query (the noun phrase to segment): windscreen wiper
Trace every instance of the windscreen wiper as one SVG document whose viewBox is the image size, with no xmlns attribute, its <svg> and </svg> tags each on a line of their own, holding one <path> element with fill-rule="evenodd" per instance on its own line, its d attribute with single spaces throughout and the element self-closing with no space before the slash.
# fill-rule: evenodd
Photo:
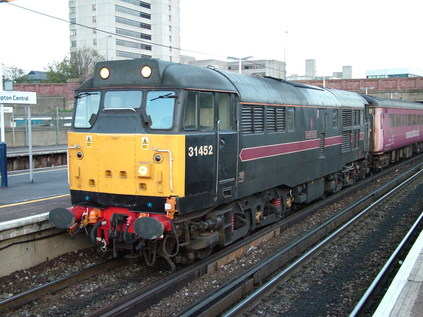
<svg viewBox="0 0 423 317">
<path fill-rule="evenodd" d="M 176 94 L 175 96 L 173 92 L 167 94 L 161 95 L 150 100 L 151 101 L 158 100 L 156 99 L 172 98 L 177 98 Z"/>
</svg>

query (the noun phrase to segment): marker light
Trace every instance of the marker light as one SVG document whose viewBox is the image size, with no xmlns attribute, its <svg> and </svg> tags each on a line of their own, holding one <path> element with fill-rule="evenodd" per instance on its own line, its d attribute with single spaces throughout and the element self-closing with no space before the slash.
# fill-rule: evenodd
<svg viewBox="0 0 423 317">
<path fill-rule="evenodd" d="M 155 163 L 161 163 L 163 160 L 163 158 L 161 154 L 155 154 L 153 158 Z"/>
<path fill-rule="evenodd" d="M 106 67 L 104 67 L 100 69 L 100 73 L 99 73 L 101 78 L 105 80 L 106 79 L 110 76 L 110 72 L 108 68 Z"/>
<path fill-rule="evenodd" d="M 146 65 L 141 68 L 141 73 L 142 77 L 147 78 L 149 78 L 151 75 L 152 74 L 152 70 L 150 66 Z"/>
</svg>

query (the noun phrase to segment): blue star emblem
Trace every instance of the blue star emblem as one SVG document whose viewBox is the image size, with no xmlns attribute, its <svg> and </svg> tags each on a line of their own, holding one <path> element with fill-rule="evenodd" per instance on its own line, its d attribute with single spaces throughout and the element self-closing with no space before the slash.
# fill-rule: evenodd
<svg viewBox="0 0 423 317">
<path fill-rule="evenodd" d="M 89 201 L 89 196 L 87 194 L 85 197 L 86 202 L 87 201 Z"/>
<path fill-rule="evenodd" d="M 153 204 L 150 202 L 148 202 L 147 205 L 148 208 L 152 208 Z"/>
</svg>

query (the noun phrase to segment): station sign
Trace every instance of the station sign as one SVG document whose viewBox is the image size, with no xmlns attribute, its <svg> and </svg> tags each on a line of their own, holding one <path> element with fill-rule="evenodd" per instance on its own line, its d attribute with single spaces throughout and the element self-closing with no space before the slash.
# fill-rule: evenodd
<svg viewBox="0 0 423 317">
<path fill-rule="evenodd" d="M 0 91 L 0 104 L 36 104 L 36 94 L 35 92 L 13 91 Z"/>
<path fill-rule="evenodd" d="M 6 113 L 13 113 L 13 107 L 3 107 L 3 112 Z"/>
</svg>

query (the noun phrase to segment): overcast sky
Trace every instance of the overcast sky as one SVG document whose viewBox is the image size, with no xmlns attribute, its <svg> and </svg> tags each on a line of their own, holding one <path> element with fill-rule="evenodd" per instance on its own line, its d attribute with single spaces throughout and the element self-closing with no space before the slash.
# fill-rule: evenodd
<svg viewBox="0 0 423 317">
<path fill-rule="evenodd" d="M 342 66 L 353 66 L 353 77 L 365 77 L 365 71 L 370 69 L 407 67 L 423 70 L 422 50 L 423 46 L 422 7 L 421 0 L 301 0 L 180 0 L 181 16 L 181 42 L 182 54 L 205 59 L 215 58 L 225 60 L 227 56 L 263 58 L 283 60 L 285 55 L 288 74 L 305 74 L 305 59 L 316 59 L 317 75 L 330 75 L 336 71 L 342 71 Z M 0 62 L 7 66 L 14 66 L 27 70 L 45 70 L 49 64 L 63 60 L 69 50 L 69 27 L 67 23 L 18 8 L 6 3 L 0 3 Z M 14 0 L 14 4 L 68 20 L 68 0 Z"/>
</svg>

